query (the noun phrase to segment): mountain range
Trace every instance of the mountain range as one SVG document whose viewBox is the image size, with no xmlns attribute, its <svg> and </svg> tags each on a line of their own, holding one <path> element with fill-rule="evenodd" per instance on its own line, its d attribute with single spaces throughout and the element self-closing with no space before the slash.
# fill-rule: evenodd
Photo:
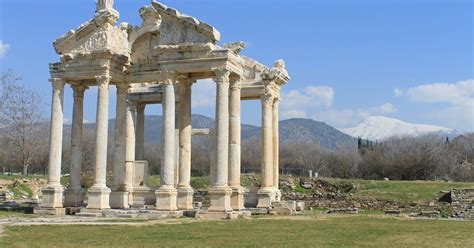
<svg viewBox="0 0 474 248">
<path fill-rule="evenodd" d="M 346 146 L 357 147 L 357 142 L 356 138 L 350 136 L 322 122 L 315 121 L 310 119 L 294 118 L 280 121 L 280 142 L 309 142 L 318 144 L 327 149 L 333 150 L 341 146 Z M 161 142 L 162 121 L 162 116 L 156 115 L 147 115 L 145 118 L 145 141 L 148 143 L 157 143 Z M 242 137 L 242 141 L 255 139 L 259 142 L 261 135 L 261 127 L 245 124 L 241 124 Z M 192 115 L 192 124 L 193 128 L 200 129 L 206 128 L 210 129 L 214 129 L 215 125 L 215 119 L 200 115 Z M 113 138 L 115 118 L 109 121 L 109 137 Z M 95 129 L 95 123 L 84 123 L 84 129 Z M 70 130 L 70 126 L 65 127 L 66 132 Z"/>
<path fill-rule="evenodd" d="M 380 141 L 393 136 L 414 136 L 429 133 L 433 133 L 453 138 L 461 134 L 459 131 L 447 128 L 429 125 L 408 123 L 395 119 L 379 116 L 374 116 L 367 119 L 357 126 L 352 128 L 337 129 L 325 123 L 309 119 L 295 118 L 280 121 L 280 142 L 298 143 L 305 142 L 318 144 L 322 147 L 330 150 L 334 150 L 341 146 L 357 148 L 357 137 L 370 140 L 376 140 Z M 162 116 L 156 115 L 147 115 L 145 118 L 145 141 L 148 143 L 161 143 L 162 120 Z M 261 132 L 261 128 L 253 125 L 242 124 L 241 128 L 242 132 L 242 141 L 253 140 L 260 143 Z M 215 119 L 200 115 L 192 115 L 192 124 L 193 128 L 202 129 L 214 129 L 215 125 Z M 113 139 L 115 118 L 109 121 L 109 136 Z M 87 129 L 95 129 L 95 123 L 86 122 L 83 126 Z M 197 137 L 196 142 L 202 141 L 205 137 Z M 66 125 L 65 132 L 70 131 L 70 126 Z"/>
<path fill-rule="evenodd" d="M 353 137 L 359 137 L 363 139 L 374 140 L 383 140 L 392 137 L 411 136 L 415 136 L 432 133 L 453 138 L 461 133 L 455 129 L 423 124 L 415 124 L 404 122 L 400 120 L 381 116 L 371 116 L 355 127 L 339 129 L 340 131 Z"/>
</svg>

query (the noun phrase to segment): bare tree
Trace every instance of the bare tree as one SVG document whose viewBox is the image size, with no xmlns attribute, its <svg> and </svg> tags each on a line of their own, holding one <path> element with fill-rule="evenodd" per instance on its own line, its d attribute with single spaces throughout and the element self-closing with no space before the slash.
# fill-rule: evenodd
<svg viewBox="0 0 474 248">
<path fill-rule="evenodd" d="M 23 86 L 18 84 L 19 78 L 12 72 L 2 73 L 1 79 L 2 81 L 2 89 L 1 96 L 4 100 L 1 107 L 0 118 L 2 125 L 1 135 L 3 144 L 11 161 L 22 167 L 23 174 L 27 175 L 29 166 L 41 151 L 40 147 L 46 143 L 41 134 L 47 130 L 47 124 L 44 117 L 44 109 L 45 105 L 41 97 L 38 93 L 28 89 Z"/>
</svg>

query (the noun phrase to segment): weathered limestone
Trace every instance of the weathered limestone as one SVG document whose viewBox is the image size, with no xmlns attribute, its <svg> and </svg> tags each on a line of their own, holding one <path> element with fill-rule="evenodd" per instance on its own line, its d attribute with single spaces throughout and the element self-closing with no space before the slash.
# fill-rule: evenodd
<svg viewBox="0 0 474 248">
<path fill-rule="evenodd" d="M 113 174 L 112 191 L 110 197 L 110 208 L 123 209 L 129 208 L 129 191 L 131 188 L 125 188 L 126 164 L 126 133 L 127 104 L 127 95 L 128 85 L 121 83 L 116 85 L 117 92 L 116 101 L 116 112 L 114 142 L 114 151 Z"/>
<path fill-rule="evenodd" d="M 63 208 L 63 188 L 60 183 L 61 169 L 62 144 L 63 126 L 63 105 L 64 87 L 65 83 L 62 79 L 53 78 L 51 81 L 53 87 L 52 96 L 51 121 L 50 143 L 50 147 L 48 171 L 48 181 L 46 186 L 42 191 L 43 195 L 41 204 L 41 208 Z"/>
<path fill-rule="evenodd" d="M 69 185 L 65 192 L 65 198 L 64 207 L 79 207 L 83 205 L 82 192 L 81 177 L 82 155 L 82 145 L 83 123 L 83 109 L 84 93 L 87 88 L 86 86 L 79 84 L 72 85 L 74 101 L 71 134 L 71 151 L 70 172 Z"/>
<path fill-rule="evenodd" d="M 146 186 L 146 182 L 148 173 L 148 166 L 147 162 L 142 160 L 137 162 L 135 159 L 135 150 L 135 118 L 137 106 L 132 102 L 128 102 L 127 110 L 126 123 L 126 144 L 125 167 L 125 187 L 129 193 L 129 205 L 135 208 L 143 208 L 146 203 L 146 199 L 150 194 L 150 188 Z M 136 175 L 140 174 L 143 176 L 136 180 Z"/>
<path fill-rule="evenodd" d="M 278 102 L 281 86 L 289 81 L 289 77 L 283 60 L 277 60 L 271 69 L 239 53 L 246 47 L 241 41 L 218 45 L 220 34 L 214 27 L 157 2 L 140 9 L 141 25 L 135 26 L 124 23 L 117 25 L 119 14 L 113 7 L 114 0 L 96 0 L 96 13 L 93 18 L 54 41 L 53 45 L 60 58 L 58 62 L 50 64 L 50 71 L 54 88 L 53 92 L 51 144 L 48 184 L 43 191 L 43 211 L 56 214 L 64 212 L 62 200 L 63 189 L 60 183 L 62 131 L 62 96 L 65 82 L 72 82 L 74 90 L 73 129 L 72 134 L 71 182 L 65 195 L 65 206 L 76 207 L 82 205 L 80 177 L 81 169 L 81 142 L 83 115 L 83 87 L 98 86 L 94 183 L 88 191 L 88 205 L 83 214 L 99 214 L 107 212 L 109 208 L 143 208 L 153 204 L 160 213 L 176 216 L 183 210 L 192 210 L 193 190 L 190 185 L 191 169 L 191 86 L 194 81 L 213 78 L 217 85 L 216 108 L 216 126 L 211 135 L 210 149 L 211 201 L 207 214 L 214 217 L 237 216 L 244 207 L 244 193 L 240 184 L 241 162 L 241 134 L 240 101 L 262 99 L 262 188 L 258 191 L 259 207 L 268 208 L 272 201 L 279 200 L 278 179 Z M 163 147 L 161 173 L 161 185 L 155 192 L 145 185 L 148 174 L 148 164 L 145 160 L 145 108 L 146 104 L 163 104 Z M 116 115 L 113 166 L 113 178 L 110 190 L 106 184 L 107 163 L 109 84 L 117 85 Z"/>
<path fill-rule="evenodd" d="M 244 191 L 240 185 L 241 167 L 241 117 L 240 119 L 241 111 L 240 105 L 241 97 L 241 84 L 239 79 L 233 79 L 230 84 L 229 107 L 229 113 L 230 117 L 229 122 L 229 185 L 232 190 L 231 201 L 231 205 L 233 209 L 238 211 L 244 209 Z"/>
<path fill-rule="evenodd" d="M 156 209 L 160 211 L 173 211 L 177 210 L 177 191 L 174 185 L 174 171 L 175 163 L 174 161 L 175 155 L 174 151 L 175 149 L 175 94 L 174 87 L 175 79 L 171 78 L 162 82 L 163 91 L 163 130 L 162 134 L 163 138 L 163 148 L 160 180 L 161 186 L 155 191 L 156 199 Z"/>
<path fill-rule="evenodd" d="M 194 191 L 190 185 L 191 173 L 191 141 L 192 135 L 191 112 L 191 88 L 194 81 L 188 80 L 180 80 L 180 90 L 179 119 L 179 168 L 178 197 L 177 205 L 179 210 L 188 210 L 193 209 L 193 197 Z"/>
<path fill-rule="evenodd" d="M 136 110 L 136 140 L 136 160 L 144 160 L 145 144 L 145 109 L 146 105 L 144 104 L 138 104 Z"/>
<path fill-rule="evenodd" d="M 216 75 L 214 79 L 217 85 L 216 104 L 216 142 L 217 146 L 216 153 L 216 166 L 215 181 L 209 190 L 210 200 L 210 206 L 208 210 L 211 212 L 229 212 L 233 210 L 230 203 L 230 195 L 232 194 L 232 190 L 228 186 L 228 166 L 229 152 L 228 154 L 229 142 L 229 110 L 228 106 L 229 98 L 229 80 L 230 72 L 222 68 L 214 70 Z"/>
<path fill-rule="evenodd" d="M 106 185 L 106 177 L 107 155 L 108 122 L 109 100 L 109 85 L 111 78 L 108 74 L 102 75 L 96 77 L 98 88 L 97 113 L 96 124 L 96 141 L 95 150 L 96 152 L 94 178 L 94 183 L 88 192 L 88 209 L 110 209 L 109 198 L 111 190 Z"/>
<path fill-rule="evenodd" d="M 261 187 L 259 191 L 258 190 L 259 199 L 257 207 L 260 208 L 267 208 L 271 206 L 271 202 L 274 198 L 275 191 L 273 185 L 273 131 L 272 124 L 273 120 L 272 115 L 272 108 L 274 99 L 272 95 L 268 94 L 262 96 L 261 100 L 262 104 L 262 135 L 261 170 Z"/>
<path fill-rule="evenodd" d="M 280 202 L 281 198 L 281 192 L 279 189 L 279 107 L 280 99 L 276 97 L 273 103 L 272 121 L 273 131 L 273 186 L 275 189 L 275 200 Z"/>
</svg>

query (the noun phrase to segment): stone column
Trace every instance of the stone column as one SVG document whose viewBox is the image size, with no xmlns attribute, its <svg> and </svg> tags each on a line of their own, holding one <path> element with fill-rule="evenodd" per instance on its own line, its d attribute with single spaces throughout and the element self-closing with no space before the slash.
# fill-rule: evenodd
<svg viewBox="0 0 474 248">
<path fill-rule="evenodd" d="M 175 148 L 175 95 L 174 86 L 175 78 L 165 80 L 162 84 L 163 92 L 162 110 L 163 108 L 163 129 L 162 133 L 163 141 L 163 148 L 161 168 L 160 178 L 161 186 L 155 191 L 156 199 L 156 209 L 160 211 L 173 211 L 177 210 L 177 192 L 174 183 L 174 172 L 175 160 L 174 162 L 175 154 L 174 152 Z"/>
<path fill-rule="evenodd" d="M 280 99 L 276 98 L 273 103 L 273 111 L 272 115 L 273 121 L 272 126 L 273 124 L 273 186 L 275 189 L 275 200 L 280 202 L 281 198 L 281 192 L 279 189 L 279 107 Z"/>
<path fill-rule="evenodd" d="M 229 113 L 230 117 L 229 122 L 229 185 L 232 190 L 231 201 L 231 205 L 233 209 L 238 211 L 244 209 L 244 192 L 240 184 L 241 170 L 241 107 L 241 84 L 238 79 L 232 81 L 230 84 L 229 107 Z"/>
<path fill-rule="evenodd" d="M 81 175 L 82 157 L 82 146 L 83 124 L 83 110 L 84 92 L 88 87 L 80 84 L 72 85 L 74 101 L 73 110 L 72 124 L 71 131 L 71 150 L 70 173 L 69 185 L 65 193 L 65 207 L 78 207 L 82 206 L 83 202 L 82 193 Z"/>
<path fill-rule="evenodd" d="M 274 198 L 273 177 L 273 133 L 272 124 L 273 120 L 272 115 L 273 98 L 270 94 L 266 94 L 261 97 L 262 107 L 262 137 L 261 160 L 261 187 L 258 193 L 258 208 L 266 208 L 271 207 L 271 202 Z"/>
<path fill-rule="evenodd" d="M 88 191 L 88 204 L 87 208 L 92 209 L 110 209 L 109 200 L 111 190 L 106 186 L 107 158 L 108 121 L 109 101 L 109 85 L 111 78 L 109 75 L 102 75 L 96 77 L 98 88 L 97 108 L 96 127 L 95 161 L 94 180 L 94 184 Z"/>
<path fill-rule="evenodd" d="M 129 208 L 129 201 L 128 197 L 130 192 L 125 187 L 125 177 L 126 133 L 127 100 L 128 85 L 124 83 L 116 84 L 117 93 L 116 100 L 116 111 L 114 141 L 114 152 L 113 173 L 112 192 L 110 196 L 110 204 L 111 208 L 120 209 Z"/>
<path fill-rule="evenodd" d="M 128 196 L 128 201 L 129 205 L 136 206 L 140 206 L 144 205 L 144 196 L 141 200 L 136 199 L 135 195 L 135 191 L 133 183 L 133 179 L 135 166 L 135 150 L 136 139 L 135 126 L 136 104 L 130 101 L 127 104 L 125 123 L 125 137 L 126 142 L 125 151 L 125 167 L 124 184 L 124 188 L 130 193 Z M 146 193 L 149 192 L 149 188 L 146 188 Z M 137 204 L 137 200 L 139 201 Z M 140 191 L 140 189 L 137 190 Z"/>
<path fill-rule="evenodd" d="M 176 100 L 175 105 L 175 150 L 174 148 L 175 154 L 175 160 L 174 158 L 175 164 L 175 168 L 174 166 L 175 172 L 175 187 L 177 187 L 179 183 L 179 175 L 180 171 L 179 166 L 180 168 L 179 149 L 179 139 L 180 135 L 179 122 L 181 114 L 180 113 L 180 102 Z M 180 85 L 177 86 L 179 87 L 175 87 L 175 95 L 179 95 L 180 87 Z"/>
<path fill-rule="evenodd" d="M 217 85 L 216 104 L 216 143 L 217 147 L 216 152 L 216 166 L 215 181 L 210 190 L 209 189 L 210 201 L 210 206 L 208 211 L 215 212 L 228 212 L 233 211 L 230 202 L 230 196 L 232 191 L 228 186 L 228 163 L 229 155 L 228 151 L 229 133 L 229 107 L 228 103 L 229 99 L 229 78 L 230 72 L 225 69 L 220 68 L 215 71 L 216 76 L 214 79 Z"/>
<path fill-rule="evenodd" d="M 192 136 L 191 107 L 191 88 L 194 81 L 190 80 L 182 80 L 180 83 L 180 87 L 179 122 L 179 171 L 178 194 L 178 209 L 183 210 L 188 210 L 193 209 L 192 202 L 193 204 L 193 195 L 194 191 L 190 185 L 191 171 L 191 140 Z"/>
<path fill-rule="evenodd" d="M 146 105 L 144 104 L 139 104 L 137 105 L 136 116 L 136 121 L 137 119 L 136 128 L 136 160 L 144 160 L 144 156 L 145 148 L 144 150 L 145 136 L 144 138 L 145 132 L 145 109 Z"/>
<path fill-rule="evenodd" d="M 52 96 L 51 118 L 50 141 L 49 161 L 48 168 L 48 183 L 42 191 L 43 196 L 42 197 L 41 208 L 63 208 L 63 188 L 60 183 L 61 171 L 62 146 L 63 128 L 63 109 L 64 83 L 61 79 L 53 78 L 51 81 L 53 87 Z"/>
</svg>

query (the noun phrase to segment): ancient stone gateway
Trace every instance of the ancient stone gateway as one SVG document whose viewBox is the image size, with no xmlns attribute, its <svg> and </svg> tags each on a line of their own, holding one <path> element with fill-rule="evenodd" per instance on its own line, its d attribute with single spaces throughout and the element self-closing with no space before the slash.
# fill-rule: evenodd
<svg viewBox="0 0 474 248">
<path fill-rule="evenodd" d="M 262 106 L 262 134 L 261 187 L 258 193 L 258 208 L 269 208 L 273 201 L 279 201 L 278 176 L 278 107 L 280 100 L 280 87 L 289 81 L 289 77 L 282 60 L 276 61 L 272 69 L 239 54 L 245 45 L 239 42 L 217 46 L 220 35 L 215 28 L 157 2 L 138 10 L 142 20 L 141 26 L 133 26 L 126 23 L 115 25 L 120 14 L 113 8 L 113 0 L 99 0 L 94 18 L 56 40 L 54 46 L 61 62 L 50 64 L 51 82 L 53 87 L 51 121 L 51 135 L 47 186 L 43 190 L 42 202 L 36 212 L 64 213 L 65 207 L 84 207 L 80 180 L 81 168 L 83 108 L 84 93 L 91 87 L 98 87 L 96 130 L 94 184 L 88 191 L 88 200 L 85 209 L 96 210 L 138 208 L 151 205 L 158 211 L 169 212 L 193 209 L 193 190 L 190 185 L 191 171 L 191 87 L 197 80 L 213 78 L 217 86 L 214 164 L 211 169 L 210 207 L 208 211 L 212 213 L 227 213 L 244 209 L 244 192 L 240 184 L 241 148 L 240 100 L 260 99 Z M 147 174 L 147 162 L 143 161 L 144 141 L 144 109 L 146 104 L 162 104 L 163 112 L 161 186 L 153 192 L 144 184 Z M 69 84 L 74 92 L 73 119 L 71 140 L 70 183 L 64 191 L 60 183 L 63 128 L 63 94 L 65 84 Z M 113 166 L 113 181 L 109 188 L 106 184 L 109 94 L 109 84 L 115 85 L 117 90 L 116 115 Z"/>
</svg>

